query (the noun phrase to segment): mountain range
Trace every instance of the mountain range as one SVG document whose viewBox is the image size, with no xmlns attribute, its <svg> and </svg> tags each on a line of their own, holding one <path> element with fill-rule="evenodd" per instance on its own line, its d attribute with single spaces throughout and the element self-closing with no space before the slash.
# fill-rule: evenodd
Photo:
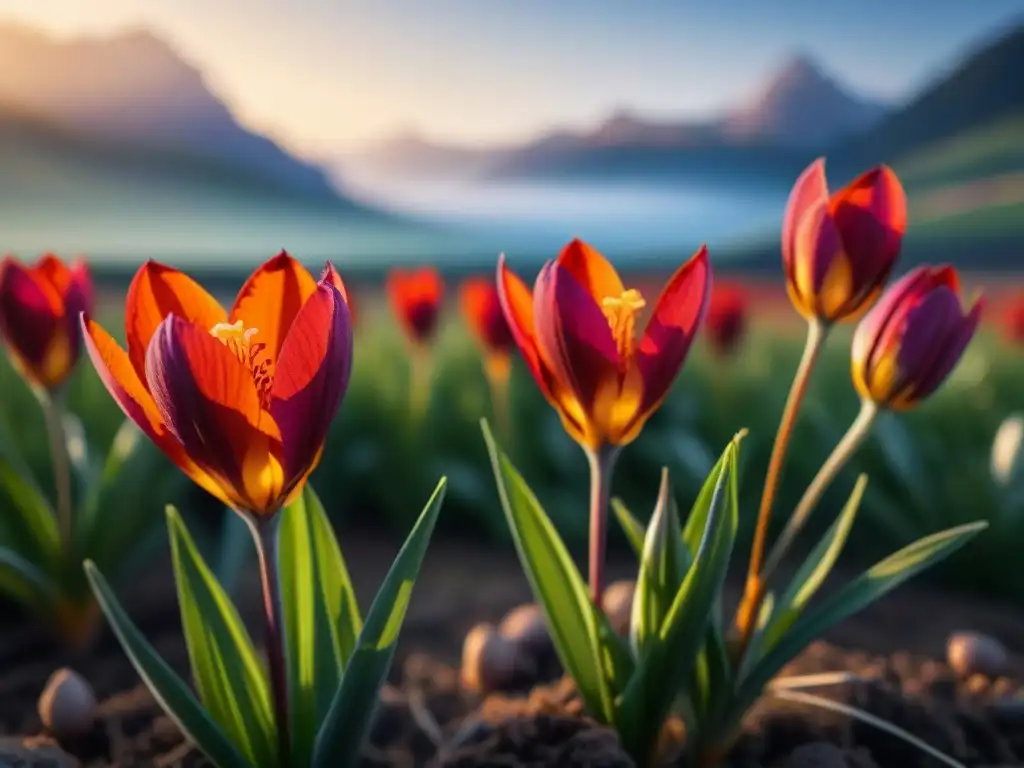
<svg viewBox="0 0 1024 768">
<path fill-rule="evenodd" d="M 894 105 L 854 92 L 806 55 L 798 55 L 783 64 L 746 103 L 707 121 L 653 120 L 623 109 L 588 131 L 555 131 L 520 145 L 473 150 L 429 141 L 411 132 L 341 159 L 337 165 L 346 172 L 368 178 L 484 178 L 671 179 L 715 178 L 723 175 L 791 179 L 812 158 L 826 153 L 837 176 L 851 175 L 857 168 L 883 161 L 895 162 L 962 135 L 1024 114 L 1024 26 L 1020 23 L 994 41 L 986 41 L 904 104 Z M 989 160 L 996 167 L 1007 160 L 1003 156 Z"/>
</svg>

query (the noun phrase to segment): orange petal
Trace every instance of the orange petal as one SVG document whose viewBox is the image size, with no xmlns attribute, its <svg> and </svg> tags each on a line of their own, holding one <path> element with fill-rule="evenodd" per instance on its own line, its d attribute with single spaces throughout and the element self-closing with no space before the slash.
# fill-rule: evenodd
<svg viewBox="0 0 1024 768">
<path fill-rule="evenodd" d="M 201 327 L 170 314 L 158 327 L 147 353 L 147 377 L 150 391 L 163 422 L 196 464 L 223 484 L 226 494 L 242 499 L 245 509 L 258 513 L 277 506 L 282 489 L 283 479 L 280 463 L 272 453 L 280 454 L 280 446 L 272 437 L 278 430 L 263 408 L 249 369 L 232 351 Z"/>
<path fill-rule="evenodd" d="M 600 303 L 602 298 L 622 296 L 625 289 L 618 274 L 610 262 L 597 250 L 578 239 L 574 239 L 561 252 L 555 262 L 562 268 L 568 271 L 584 289 Z"/>
<path fill-rule="evenodd" d="M 253 341 L 266 345 L 265 352 L 270 362 L 269 370 L 272 376 L 285 337 L 295 317 L 303 305 L 316 290 L 316 282 L 308 270 L 286 252 L 282 251 L 256 269 L 240 290 L 230 314 L 231 322 L 241 320 L 246 328 L 258 330 Z"/>
<path fill-rule="evenodd" d="M 150 394 L 139 378 L 127 354 L 101 326 L 83 316 L 81 320 L 82 333 L 86 348 L 97 372 L 109 392 L 125 414 L 188 476 L 201 487 L 228 505 L 235 504 L 208 474 L 199 469 L 186 453 L 176 438 L 168 431 Z"/>
<path fill-rule="evenodd" d="M 126 300 L 126 333 L 129 358 L 141 382 L 146 383 L 146 351 L 157 328 L 166 317 L 172 314 L 208 330 L 218 323 L 225 322 L 226 312 L 212 296 L 189 276 L 171 267 L 149 260 L 138 270 L 129 288 Z"/>
</svg>

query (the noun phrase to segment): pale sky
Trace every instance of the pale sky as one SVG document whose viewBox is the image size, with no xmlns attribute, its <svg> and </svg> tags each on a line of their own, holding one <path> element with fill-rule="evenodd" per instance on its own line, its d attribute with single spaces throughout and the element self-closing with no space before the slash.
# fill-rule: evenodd
<svg viewBox="0 0 1024 768">
<path fill-rule="evenodd" d="M 211 88 L 228 103 L 243 122 L 309 157 L 328 157 L 413 127 L 438 140 L 479 145 L 517 141 L 554 127 L 590 125 L 622 106 L 654 116 L 706 116 L 745 99 L 790 55 L 798 51 L 810 54 L 836 76 L 863 92 L 894 100 L 908 97 L 978 41 L 992 36 L 1007 22 L 1024 20 L 1024 0 L 776 0 L 381 0 L 0 0 L 0 21 L 23 22 L 59 35 L 104 35 L 142 26 L 163 38 L 204 73 Z"/>
</svg>

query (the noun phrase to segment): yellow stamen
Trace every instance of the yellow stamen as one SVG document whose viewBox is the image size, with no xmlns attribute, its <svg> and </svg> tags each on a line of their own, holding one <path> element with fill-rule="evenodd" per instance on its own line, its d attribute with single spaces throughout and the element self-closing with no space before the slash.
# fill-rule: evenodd
<svg viewBox="0 0 1024 768">
<path fill-rule="evenodd" d="M 244 364 L 249 368 L 261 400 L 267 406 L 271 388 L 270 358 L 259 359 L 266 346 L 263 342 L 252 342 L 252 337 L 259 332 L 256 328 L 245 328 L 242 319 L 232 323 L 218 323 L 210 329 L 210 334 L 224 344 Z"/>
<path fill-rule="evenodd" d="M 633 354 L 635 342 L 635 334 L 636 316 L 647 304 L 638 290 L 634 289 L 627 289 L 618 297 L 609 296 L 602 299 L 601 306 L 609 323 L 619 354 L 620 362 L 625 365 Z"/>
</svg>

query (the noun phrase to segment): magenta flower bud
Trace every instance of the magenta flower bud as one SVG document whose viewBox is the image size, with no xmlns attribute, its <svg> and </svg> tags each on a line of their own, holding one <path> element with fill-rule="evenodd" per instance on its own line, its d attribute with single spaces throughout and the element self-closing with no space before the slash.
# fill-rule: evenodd
<svg viewBox="0 0 1024 768">
<path fill-rule="evenodd" d="M 852 346 L 852 373 L 855 386 L 862 397 L 888 409 L 897 410 L 908 409 L 934 392 L 953 370 L 978 326 L 984 302 L 979 298 L 966 313 L 961 304 L 959 278 L 955 269 L 949 266 L 934 267 L 922 266 L 912 271 L 895 283 L 858 325 Z"/>
</svg>

